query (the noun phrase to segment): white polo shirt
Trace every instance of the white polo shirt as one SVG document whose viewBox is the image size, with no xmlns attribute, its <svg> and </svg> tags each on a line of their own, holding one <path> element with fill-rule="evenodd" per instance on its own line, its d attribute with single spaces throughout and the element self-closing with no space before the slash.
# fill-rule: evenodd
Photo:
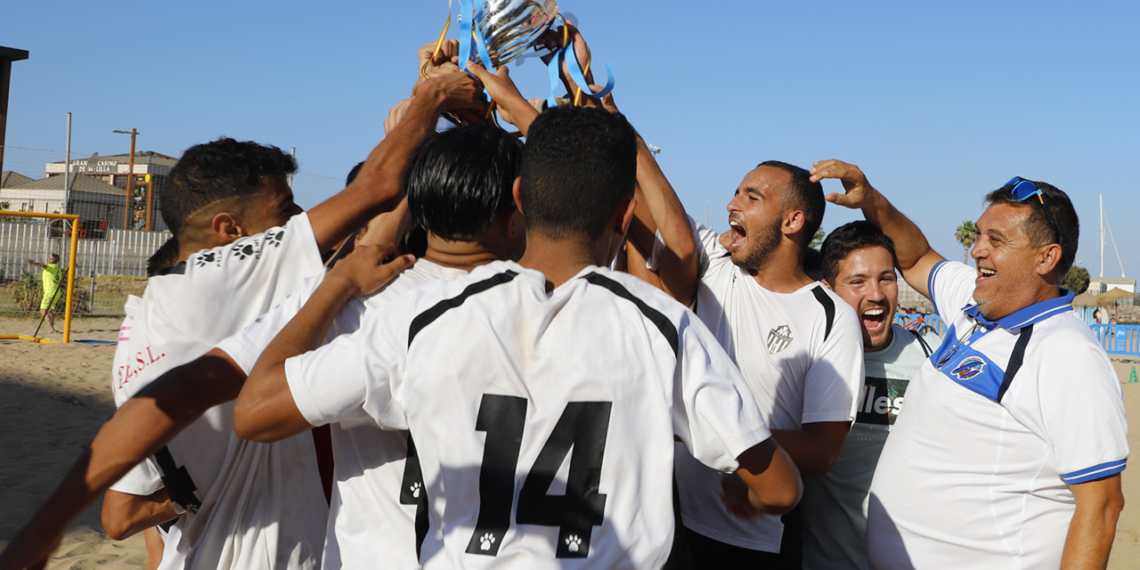
<svg viewBox="0 0 1140 570">
<path fill-rule="evenodd" d="M 762 288 L 747 271 L 734 265 L 727 250 L 721 247 L 714 232 L 697 226 L 698 242 L 701 246 L 701 276 L 695 310 L 739 368 L 771 429 L 800 429 L 804 423 L 853 421 L 864 376 L 862 335 L 858 318 L 847 303 L 820 283 L 813 283 L 789 294 L 775 293 Z M 740 520 L 728 512 L 720 498 L 719 475 L 683 453 L 678 453 L 676 469 L 683 522 L 688 529 L 727 544 L 759 551 L 778 552 L 784 528 L 779 516 L 767 515 L 748 520 Z M 805 521 L 815 514 L 804 508 L 801 512 Z"/>
<path fill-rule="evenodd" d="M 868 568 L 866 549 L 866 525 L 869 491 L 876 468 L 889 469 L 893 466 L 879 463 L 879 458 L 892 426 L 902 410 L 909 381 L 942 340 L 932 332 L 924 337 L 893 323 L 891 343 L 882 350 L 865 353 L 865 381 L 859 396 L 856 420 L 835 463 L 824 477 L 804 476 L 804 496 L 801 503 L 808 510 L 824 514 L 803 521 L 803 567 L 808 570 Z"/>
<path fill-rule="evenodd" d="M 312 436 L 308 432 L 270 445 L 240 439 L 232 432 L 232 402 L 210 408 L 150 460 L 150 466 L 137 468 L 111 488 L 128 494 L 147 495 L 164 486 L 174 501 L 189 510 L 169 530 L 160 569 L 233 568 L 318 569 L 328 509 L 321 488 Z M 300 286 L 305 278 L 322 271 L 319 251 L 306 213 L 294 216 L 287 224 L 224 246 L 192 254 L 187 260 L 150 278 L 141 302 L 132 302 L 117 349 L 113 380 L 117 406 L 164 373 L 197 358 L 277 304 Z"/>
<path fill-rule="evenodd" d="M 334 482 L 324 546 L 322 569 L 369 568 L 383 560 L 383 567 L 397 570 L 419 568 L 418 551 L 427 530 L 427 500 L 416 457 L 412 454 L 409 462 L 409 436 L 407 431 L 381 430 L 370 417 L 362 413 L 355 417 L 347 416 L 330 426 L 334 463 Z M 323 344 L 341 335 L 355 332 L 366 315 L 379 310 L 391 299 L 417 286 L 440 280 L 452 280 L 467 274 L 465 270 L 446 267 L 420 258 L 377 293 L 350 301 L 337 316 Z M 305 304 L 323 278 L 322 273 L 312 278 L 284 302 L 239 333 L 221 342 L 218 348 L 226 352 L 248 375 L 262 352 Z"/>
<path fill-rule="evenodd" d="M 891 468 L 877 470 L 872 484 L 867 527 L 868 555 L 874 568 L 928 568 L 945 566 L 947 560 L 962 568 L 1058 568 L 1075 504 L 1070 486 L 1122 472 L 1128 456 L 1127 428 L 1120 384 L 1108 358 L 1087 325 L 1071 312 L 1072 293 L 1026 307 L 992 323 L 981 315 L 972 299 L 977 271 L 961 263 L 942 261 L 932 271 L 927 285 L 940 316 L 951 325 L 941 346 L 922 366 L 907 391 L 906 406 L 882 452 L 880 463 Z"/>
<path fill-rule="evenodd" d="M 756 405 L 737 390 L 743 383 L 727 355 L 693 314 L 660 291 L 628 275 L 590 266 L 548 294 L 544 275 L 509 261 L 488 264 L 457 280 L 426 285 L 392 300 L 384 311 L 368 315 L 357 333 L 340 337 L 316 351 L 287 360 L 285 368 L 293 399 L 308 422 L 318 425 L 365 413 L 387 429 L 410 429 L 415 439 L 429 503 L 430 528 L 420 556 L 425 568 L 656 568 L 666 562 L 673 536 L 672 491 L 673 441 L 677 436 L 694 455 L 719 472 L 734 472 L 738 454 L 771 437 Z"/>
</svg>

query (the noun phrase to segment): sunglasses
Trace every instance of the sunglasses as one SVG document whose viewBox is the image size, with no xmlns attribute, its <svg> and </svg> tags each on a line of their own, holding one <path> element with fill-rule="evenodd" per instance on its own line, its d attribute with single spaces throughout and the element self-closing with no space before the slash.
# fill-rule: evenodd
<svg viewBox="0 0 1140 570">
<path fill-rule="evenodd" d="M 1051 243 L 1059 243 L 1060 237 L 1060 233 L 1050 209 L 1044 202 L 1042 190 L 1036 186 L 1034 182 L 1017 177 L 1014 177 L 1003 186 L 1013 185 L 1011 193 L 1017 200 L 1024 202 L 1032 197 L 1036 196 L 1041 205 L 1050 228 L 1052 232 L 1053 240 Z"/>
</svg>

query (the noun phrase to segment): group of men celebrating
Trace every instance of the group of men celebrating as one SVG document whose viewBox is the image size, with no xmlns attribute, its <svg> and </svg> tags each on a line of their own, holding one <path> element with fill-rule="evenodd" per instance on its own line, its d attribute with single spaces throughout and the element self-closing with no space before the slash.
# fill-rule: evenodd
<svg viewBox="0 0 1140 570">
<path fill-rule="evenodd" d="M 178 259 L 153 275 L 142 298 L 129 300 L 113 371 L 117 410 L 42 509 L 0 555 L 0 570 L 34 567 L 48 559 L 69 521 L 104 493 L 104 527 L 116 538 L 161 526 L 161 568 L 980 568 L 1104 568 L 1123 501 L 1119 481 L 1129 452 L 1121 391 L 1111 364 L 1058 285 L 1075 257 L 1079 221 L 1066 194 L 1048 184 L 1016 178 L 989 194 L 973 253 L 978 269 L 943 259 L 855 166 L 829 159 L 808 170 L 773 160 L 748 171 L 728 205 L 730 230 L 720 236 L 690 219 L 647 146 L 609 98 L 540 111 L 520 95 L 505 70 L 457 69 L 449 45 L 424 60 L 425 76 L 385 122 L 387 134 L 341 193 L 302 213 L 285 181 L 296 165 L 275 147 L 222 139 L 188 149 L 176 168 L 161 210 L 177 241 Z M 892 324 L 898 298 L 897 268 L 951 326 L 943 338 L 919 335 Z M 818 276 L 803 264 L 828 202 L 861 210 L 866 220 L 841 226 L 824 240 Z M 526 141 L 486 123 L 437 130 L 440 116 L 484 117 L 483 90 Z M 845 192 L 824 197 L 822 179 L 839 179 Z"/>
</svg>

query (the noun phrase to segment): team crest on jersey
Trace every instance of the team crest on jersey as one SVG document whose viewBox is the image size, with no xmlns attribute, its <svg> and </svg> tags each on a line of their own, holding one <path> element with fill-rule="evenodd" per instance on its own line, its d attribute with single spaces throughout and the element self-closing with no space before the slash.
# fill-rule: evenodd
<svg viewBox="0 0 1140 570">
<path fill-rule="evenodd" d="M 950 372 L 960 380 L 968 380 L 977 376 L 983 371 L 985 364 L 984 360 L 976 356 L 972 356 L 965 359 Z"/>
<path fill-rule="evenodd" d="M 789 346 L 793 339 L 789 325 L 781 325 L 770 330 L 767 341 L 767 349 L 770 354 L 775 354 L 785 349 Z"/>
</svg>

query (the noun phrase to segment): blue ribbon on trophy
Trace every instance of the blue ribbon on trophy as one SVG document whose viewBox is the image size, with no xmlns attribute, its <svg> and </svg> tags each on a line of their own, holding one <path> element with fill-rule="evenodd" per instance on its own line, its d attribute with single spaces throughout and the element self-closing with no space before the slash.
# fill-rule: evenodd
<svg viewBox="0 0 1140 570">
<path fill-rule="evenodd" d="M 490 70 L 516 59 L 537 56 L 551 56 L 547 65 L 550 84 L 550 92 L 547 99 L 549 106 L 557 106 L 556 92 L 562 81 L 560 76 L 561 64 L 565 63 L 571 80 L 578 86 L 572 104 L 578 104 L 582 91 L 586 90 L 588 95 L 600 98 L 611 92 L 616 82 L 609 62 L 604 64 L 607 76 L 606 84 L 597 92 L 593 91 L 585 76 L 591 67 L 588 55 L 584 71 L 574 51 L 574 43 L 568 33 L 568 19 L 561 14 L 555 0 L 482 0 L 476 10 L 475 3 L 480 0 L 460 0 L 459 14 L 460 34 L 459 68 L 466 71 L 468 64 L 478 58 L 485 68 Z M 537 43 L 557 22 L 561 22 L 562 36 L 561 45 L 544 53 L 528 54 L 528 50 L 540 51 L 547 48 Z M 448 30 L 451 20 L 451 0 L 449 0 L 448 21 L 437 43 L 437 53 Z"/>
</svg>

